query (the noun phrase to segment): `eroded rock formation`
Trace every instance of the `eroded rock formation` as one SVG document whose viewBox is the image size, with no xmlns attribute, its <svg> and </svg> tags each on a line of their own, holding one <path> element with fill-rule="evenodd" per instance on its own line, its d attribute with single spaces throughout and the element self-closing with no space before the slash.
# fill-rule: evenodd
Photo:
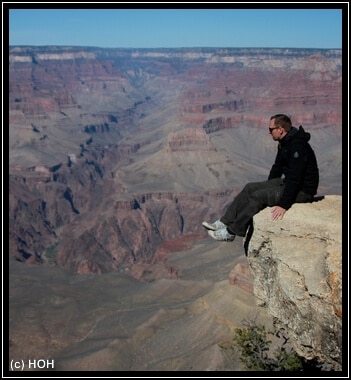
<svg viewBox="0 0 351 380">
<path fill-rule="evenodd" d="M 215 217 L 241 188 L 244 182 L 266 178 L 274 153 L 266 126 L 270 114 L 281 112 L 293 114 L 294 124 L 301 123 L 311 133 L 321 166 L 321 192 L 333 194 L 341 189 L 341 50 L 287 49 L 108 49 L 52 46 L 48 47 L 11 47 L 9 61 L 9 144 L 10 154 L 9 233 L 10 255 L 23 262 L 38 263 L 51 261 L 78 273 L 100 273 L 127 268 L 134 264 L 152 262 L 160 244 L 164 241 L 202 233 L 199 221 Z"/>
<path fill-rule="evenodd" d="M 309 360 L 316 359 L 328 364 L 335 370 L 341 370 L 342 360 L 342 206 L 342 196 L 327 196 L 322 200 L 307 204 L 295 204 L 285 215 L 282 221 L 274 222 L 270 221 L 270 208 L 265 209 L 254 217 L 254 231 L 249 244 L 248 260 L 254 280 L 254 293 L 258 300 L 258 304 L 266 308 L 279 324 L 287 330 L 297 352 Z"/>
</svg>

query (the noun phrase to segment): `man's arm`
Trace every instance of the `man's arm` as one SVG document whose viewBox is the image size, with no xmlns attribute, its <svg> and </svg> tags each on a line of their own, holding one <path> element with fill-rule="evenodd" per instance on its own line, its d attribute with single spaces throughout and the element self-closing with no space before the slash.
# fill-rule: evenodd
<svg viewBox="0 0 351 380">
<path fill-rule="evenodd" d="M 273 164 L 268 177 L 268 180 L 276 178 L 281 178 L 281 177 L 283 173 L 283 167 L 281 154 L 280 150 L 281 148 L 279 144 L 278 146 L 278 151 L 275 160 L 274 164 Z"/>
<path fill-rule="evenodd" d="M 305 170 L 308 158 L 307 148 L 306 150 L 307 144 L 295 144 L 289 148 L 288 169 L 285 178 L 285 187 L 282 196 L 277 205 L 286 210 L 290 208 L 294 202 L 304 180 Z"/>
</svg>

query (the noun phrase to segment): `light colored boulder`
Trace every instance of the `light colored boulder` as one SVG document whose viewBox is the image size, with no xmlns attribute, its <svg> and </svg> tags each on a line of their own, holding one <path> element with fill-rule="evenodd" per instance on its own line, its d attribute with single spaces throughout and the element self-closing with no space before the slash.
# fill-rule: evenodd
<svg viewBox="0 0 351 380">
<path fill-rule="evenodd" d="M 271 208 L 264 209 L 254 217 L 254 230 L 248 246 L 248 260 L 254 279 L 254 293 L 260 305 L 266 307 L 269 314 L 273 316 L 277 323 L 285 328 L 298 354 L 308 359 L 317 359 L 330 365 L 333 369 L 340 370 L 341 366 L 342 338 L 342 197 L 330 195 L 319 201 L 306 204 L 295 204 L 286 213 L 283 219 L 278 221 L 271 221 Z"/>
</svg>

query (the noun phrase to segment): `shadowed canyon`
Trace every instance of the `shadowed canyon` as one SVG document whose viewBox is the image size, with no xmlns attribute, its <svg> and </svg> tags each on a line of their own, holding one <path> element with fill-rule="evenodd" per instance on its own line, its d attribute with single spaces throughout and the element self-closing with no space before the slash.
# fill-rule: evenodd
<svg viewBox="0 0 351 380">
<path fill-rule="evenodd" d="M 302 125 L 311 135 L 311 145 L 316 153 L 320 171 L 319 196 L 342 195 L 342 50 L 292 49 L 105 49 L 89 47 L 10 47 L 9 66 L 9 245 L 10 279 L 10 359 L 55 359 L 55 371 L 245 371 L 238 357 L 230 358 L 218 346 L 231 340 L 233 330 L 245 319 L 255 318 L 270 327 L 272 321 L 266 311 L 256 305 L 252 275 L 248 269 L 242 237 L 231 243 L 219 243 L 210 239 L 200 222 L 216 220 L 246 182 L 266 180 L 278 147 L 268 132 L 269 116 L 278 113 L 287 113 L 295 126 Z"/>
</svg>

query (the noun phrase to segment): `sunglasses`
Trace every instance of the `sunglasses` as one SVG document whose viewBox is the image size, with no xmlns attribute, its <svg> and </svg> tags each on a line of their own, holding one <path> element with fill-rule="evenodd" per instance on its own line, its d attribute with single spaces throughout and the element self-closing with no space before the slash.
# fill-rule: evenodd
<svg viewBox="0 0 351 380">
<path fill-rule="evenodd" d="M 281 127 L 277 127 L 271 128 L 269 126 L 268 130 L 269 128 L 269 133 L 273 133 L 271 132 L 275 129 L 277 129 Z"/>
</svg>

